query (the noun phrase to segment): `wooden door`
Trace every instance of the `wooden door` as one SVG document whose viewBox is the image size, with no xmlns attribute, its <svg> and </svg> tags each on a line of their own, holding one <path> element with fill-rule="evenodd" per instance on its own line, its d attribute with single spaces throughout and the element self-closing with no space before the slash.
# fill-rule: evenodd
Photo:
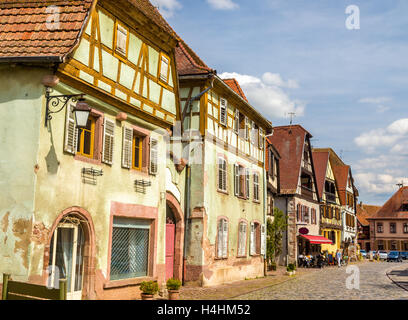
<svg viewBox="0 0 408 320">
<path fill-rule="evenodd" d="M 174 269 L 174 265 L 175 233 L 175 224 L 166 224 L 166 280 L 172 278 L 173 278 Z"/>
</svg>

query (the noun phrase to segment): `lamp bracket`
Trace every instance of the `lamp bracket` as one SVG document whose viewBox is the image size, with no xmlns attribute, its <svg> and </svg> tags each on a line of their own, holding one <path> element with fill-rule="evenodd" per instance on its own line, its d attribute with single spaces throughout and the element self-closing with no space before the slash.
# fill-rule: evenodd
<svg viewBox="0 0 408 320">
<path fill-rule="evenodd" d="M 46 91 L 45 95 L 46 99 L 46 111 L 45 122 L 45 126 L 46 128 L 48 123 L 52 118 L 52 114 L 58 113 L 64 109 L 67 105 L 69 101 L 75 102 L 85 96 L 85 94 L 80 94 L 60 95 L 56 95 L 52 96 L 50 95 L 52 92 L 54 90 L 50 87 L 46 87 Z"/>
</svg>

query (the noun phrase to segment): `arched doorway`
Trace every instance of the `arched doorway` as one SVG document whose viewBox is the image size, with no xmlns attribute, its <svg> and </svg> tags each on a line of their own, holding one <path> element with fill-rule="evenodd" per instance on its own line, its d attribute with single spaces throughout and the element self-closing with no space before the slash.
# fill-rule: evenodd
<svg viewBox="0 0 408 320">
<path fill-rule="evenodd" d="M 51 229 L 49 240 L 49 244 L 46 249 L 44 265 L 46 268 L 47 279 L 46 284 L 52 287 L 57 287 L 59 279 L 67 279 L 67 299 L 74 300 L 79 300 L 83 297 L 90 299 L 95 298 L 94 293 L 94 230 L 91 218 L 88 212 L 81 208 L 74 207 L 65 210 L 58 218 Z"/>
<path fill-rule="evenodd" d="M 184 235 L 184 223 L 183 214 L 178 200 L 169 192 L 167 192 L 166 199 L 166 272 L 166 280 L 173 277 L 182 280 L 183 249 Z"/>
</svg>

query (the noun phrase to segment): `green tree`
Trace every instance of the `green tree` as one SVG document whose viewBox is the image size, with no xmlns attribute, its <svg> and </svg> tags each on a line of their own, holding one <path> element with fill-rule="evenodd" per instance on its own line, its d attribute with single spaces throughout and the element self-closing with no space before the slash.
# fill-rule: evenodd
<svg viewBox="0 0 408 320">
<path fill-rule="evenodd" d="M 267 221 L 267 250 L 266 255 L 268 264 L 276 263 L 276 257 L 282 253 L 282 239 L 288 225 L 287 222 L 287 218 L 285 214 L 280 210 L 278 208 L 274 208 L 274 218 L 272 222 L 269 218 Z"/>
</svg>

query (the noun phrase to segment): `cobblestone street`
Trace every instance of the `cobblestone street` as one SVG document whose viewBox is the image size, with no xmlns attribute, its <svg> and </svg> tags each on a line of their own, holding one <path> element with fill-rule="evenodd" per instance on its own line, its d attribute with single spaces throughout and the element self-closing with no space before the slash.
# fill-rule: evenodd
<svg viewBox="0 0 408 320">
<path fill-rule="evenodd" d="M 360 272 L 360 289 L 347 289 L 346 284 L 346 280 L 351 274 L 346 274 L 346 267 L 339 268 L 335 267 L 326 268 L 317 272 L 308 273 L 292 280 L 235 297 L 233 299 L 254 300 L 391 300 L 408 299 L 408 292 L 396 285 L 393 281 L 398 282 L 406 281 L 406 272 L 396 272 L 395 270 L 408 270 L 408 263 L 366 262 L 357 265 Z M 393 280 L 392 282 L 387 275 L 388 272 Z"/>
</svg>

